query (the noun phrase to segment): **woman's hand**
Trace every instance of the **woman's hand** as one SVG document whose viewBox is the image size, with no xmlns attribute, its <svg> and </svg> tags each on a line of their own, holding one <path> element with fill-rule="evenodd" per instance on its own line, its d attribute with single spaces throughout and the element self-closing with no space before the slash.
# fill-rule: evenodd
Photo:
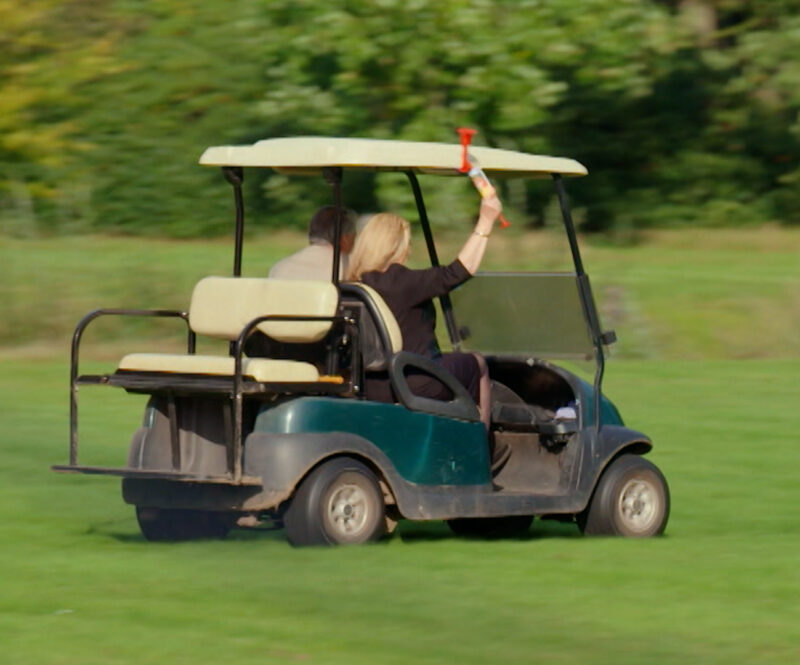
<svg viewBox="0 0 800 665">
<path fill-rule="evenodd" d="M 497 220 L 502 212 L 503 206 L 496 194 L 481 199 L 479 221 L 488 221 L 491 225 Z"/>
<path fill-rule="evenodd" d="M 479 267 L 486 249 L 488 239 L 492 231 L 494 223 L 499 217 L 502 211 L 502 204 L 496 195 L 492 195 L 481 200 L 479 217 L 474 230 L 470 235 L 458 256 L 461 262 L 470 274 L 475 274 Z"/>
<path fill-rule="evenodd" d="M 481 199 L 480 211 L 478 220 L 475 229 L 476 233 L 487 237 L 491 233 L 494 223 L 499 217 L 502 211 L 502 205 L 495 193 L 494 195 Z"/>
</svg>

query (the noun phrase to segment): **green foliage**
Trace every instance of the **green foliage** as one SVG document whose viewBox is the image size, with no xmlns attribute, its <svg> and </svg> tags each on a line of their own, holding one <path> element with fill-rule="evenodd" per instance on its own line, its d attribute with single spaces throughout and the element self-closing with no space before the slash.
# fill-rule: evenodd
<svg viewBox="0 0 800 665">
<path fill-rule="evenodd" d="M 232 209 L 229 190 L 216 171 L 195 166 L 206 145 L 250 142 L 270 136 L 314 134 L 445 141 L 455 140 L 454 127 L 470 124 L 480 131 L 477 142 L 498 147 L 572 156 L 586 163 L 592 175 L 570 187 L 586 230 L 691 224 L 732 225 L 769 221 L 800 222 L 800 87 L 800 19 L 796 0 L 755 4 L 746 0 L 584 0 L 579 3 L 545 0 L 355 0 L 206 1 L 48 0 L 32 3 L 0 2 L 0 224 L 15 235 L 94 230 L 191 236 L 215 234 L 229 229 Z M 330 198 L 326 187 L 316 179 L 300 180 L 250 171 L 246 177 L 251 226 L 304 225 L 314 208 Z M 348 202 L 362 212 L 388 207 L 412 215 L 406 190 L 399 182 L 358 176 L 345 183 Z M 423 182 L 432 212 L 438 220 L 456 225 L 473 213 L 476 199 L 465 181 Z M 501 187 L 510 217 L 522 225 L 544 225 L 553 199 L 540 188 L 517 183 Z"/>
</svg>

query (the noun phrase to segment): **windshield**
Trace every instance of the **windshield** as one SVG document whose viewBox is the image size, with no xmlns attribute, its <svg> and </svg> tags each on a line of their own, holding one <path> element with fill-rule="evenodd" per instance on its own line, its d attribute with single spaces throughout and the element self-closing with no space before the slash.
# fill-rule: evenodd
<svg viewBox="0 0 800 665">
<path fill-rule="evenodd" d="M 582 307 L 575 273 L 479 273 L 450 294 L 457 323 L 462 335 L 462 350 L 501 354 L 525 354 L 545 359 L 550 358 L 589 360 L 593 358 L 594 348 Z"/>
</svg>

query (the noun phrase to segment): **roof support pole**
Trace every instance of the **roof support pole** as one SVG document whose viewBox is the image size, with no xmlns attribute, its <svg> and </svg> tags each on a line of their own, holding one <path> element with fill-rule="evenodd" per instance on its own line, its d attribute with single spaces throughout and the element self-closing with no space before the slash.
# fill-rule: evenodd
<svg viewBox="0 0 800 665">
<path fill-rule="evenodd" d="M 244 208 L 242 191 L 243 171 L 242 167 L 231 167 L 227 166 L 222 168 L 223 174 L 226 180 L 233 186 L 236 216 L 235 241 L 235 246 L 233 276 L 237 277 L 241 275 L 242 248 L 243 244 L 244 214 Z"/>
<path fill-rule="evenodd" d="M 343 212 L 341 186 L 343 171 L 341 167 L 327 167 L 323 169 L 323 176 L 326 182 L 332 187 L 334 203 L 336 213 L 333 254 L 332 281 L 334 285 L 338 285 L 339 280 L 341 257 L 341 244 L 342 226 L 343 222 L 342 218 Z"/>
<path fill-rule="evenodd" d="M 405 171 L 411 185 L 430 260 L 432 266 L 440 265 L 433 238 L 422 193 L 415 172 Z M 439 297 L 449 337 L 454 350 L 459 350 L 461 341 L 454 315 L 452 304 L 449 294 Z"/>
<path fill-rule="evenodd" d="M 595 439 L 597 439 L 602 425 L 601 410 L 601 399 L 602 381 L 604 373 L 605 359 L 603 345 L 606 339 L 612 340 L 601 332 L 596 308 L 588 276 L 585 272 L 580 253 L 575 229 L 562 176 L 554 173 L 552 176 L 559 201 L 564 225 L 567 234 L 575 268 L 580 301 L 586 322 L 589 329 L 595 352 L 596 369 L 593 386 L 594 398 Z"/>
<path fill-rule="evenodd" d="M 563 221 L 567 235 L 576 271 L 579 276 L 585 274 L 580 253 L 575 229 L 562 176 L 554 172 L 552 175 L 562 214 Z"/>
</svg>

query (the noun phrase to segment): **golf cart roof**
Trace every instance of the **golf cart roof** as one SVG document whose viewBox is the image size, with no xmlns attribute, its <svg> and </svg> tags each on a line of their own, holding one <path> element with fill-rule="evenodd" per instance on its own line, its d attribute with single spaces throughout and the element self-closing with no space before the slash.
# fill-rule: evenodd
<svg viewBox="0 0 800 665">
<path fill-rule="evenodd" d="M 263 139 L 252 145 L 208 147 L 200 158 L 200 164 L 219 166 L 261 167 L 272 168 L 280 172 L 313 174 L 325 167 L 341 167 L 367 170 L 404 171 L 442 175 L 459 175 L 462 151 L 460 144 L 354 138 L 305 137 Z M 587 174 L 587 168 L 573 159 L 529 154 L 508 150 L 475 146 L 471 146 L 468 151 L 473 162 L 477 161 L 488 175 L 534 178 L 549 177 L 552 173 L 567 176 L 582 176 Z"/>
</svg>

